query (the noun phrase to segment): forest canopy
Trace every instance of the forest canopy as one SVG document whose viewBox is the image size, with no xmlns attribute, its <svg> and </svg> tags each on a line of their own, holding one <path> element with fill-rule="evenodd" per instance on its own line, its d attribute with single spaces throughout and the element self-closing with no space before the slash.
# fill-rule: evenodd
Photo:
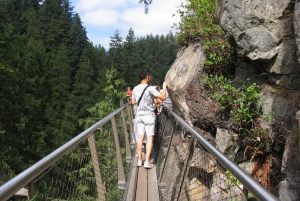
<svg viewBox="0 0 300 201">
<path fill-rule="evenodd" d="M 110 46 L 108 50 L 99 44 L 93 44 L 89 40 L 85 29 L 78 14 L 74 12 L 71 3 L 67 0 L 1 0 L 0 5 L 0 88 L 0 105 L 1 109 L 0 118 L 0 142 L 1 146 L 0 159 L 0 173 L 13 175 L 20 172 L 57 148 L 61 145 L 80 133 L 83 129 L 79 124 L 79 120 L 89 117 L 88 109 L 92 107 L 97 103 L 103 101 L 105 97 L 103 89 L 107 87 L 106 71 L 113 71 L 115 80 L 124 79 L 124 84 L 115 90 L 125 92 L 127 86 L 133 87 L 139 83 L 138 72 L 143 68 L 148 68 L 152 74 L 152 85 L 162 84 L 166 73 L 174 61 L 179 47 L 174 43 L 175 37 L 172 33 L 165 35 L 155 35 L 149 34 L 142 37 L 136 37 L 131 27 L 125 39 L 118 30 L 111 37 Z"/>
</svg>

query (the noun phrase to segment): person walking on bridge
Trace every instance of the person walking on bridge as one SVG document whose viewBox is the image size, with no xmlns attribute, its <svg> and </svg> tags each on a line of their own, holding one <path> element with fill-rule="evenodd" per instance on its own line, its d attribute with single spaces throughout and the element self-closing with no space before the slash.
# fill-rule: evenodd
<svg viewBox="0 0 300 201">
<path fill-rule="evenodd" d="M 163 101 L 166 97 L 166 92 L 167 84 L 165 81 L 163 84 L 163 88 L 162 93 L 159 93 L 154 86 L 149 86 L 151 79 L 150 71 L 147 69 L 143 69 L 139 74 L 140 80 L 141 78 L 141 83 L 133 88 L 132 105 L 137 104 L 138 108 L 136 115 L 137 126 L 138 134 L 137 148 L 138 156 L 138 161 L 137 166 L 142 166 L 142 144 L 144 136 L 144 133 L 146 133 L 147 139 L 146 148 L 146 152 L 144 166 L 146 168 L 153 168 L 153 164 L 150 163 L 150 157 L 153 145 L 153 139 L 155 126 L 155 122 L 156 116 L 154 112 L 155 108 L 157 103 Z"/>
</svg>

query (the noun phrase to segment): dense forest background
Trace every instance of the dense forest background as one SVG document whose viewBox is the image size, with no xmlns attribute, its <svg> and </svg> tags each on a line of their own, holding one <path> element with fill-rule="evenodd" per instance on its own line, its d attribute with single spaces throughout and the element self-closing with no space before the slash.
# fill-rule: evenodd
<svg viewBox="0 0 300 201">
<path fill-rule="evenodd" d="M 91 44 L 78 14 L 73 12 L 73 8 L 69 0 L 0 0 L 0 116 L 0 174 L 12 176 L 22 171 L 81 132 L 84 128 L 79 125 L 79 120 L 89 116 L 88 108 L 93 107 L 97 102 L 105 101 L 108 86 L 119 80 L 123 80 L 122 84 L 115 85 L 113 89 L 119 92 L 125 92 L 127 86 L 134 86 L 139 83 L 138 72 L 143 68 L 148 68 L 153 75 L 152 85 L 162 84 L 165 74 L 175 60 L 179 46 L 174 43 L 175 37 L 172 33 L 165 35 L 148 35 L 140 38 L 135 37 L 133 28 L 129 30 L 126 38 L 121 38 L 121 33 L 117 30 L 111 38 L 110 48 L 107 50 L 100 45 Z"/>
</svg>

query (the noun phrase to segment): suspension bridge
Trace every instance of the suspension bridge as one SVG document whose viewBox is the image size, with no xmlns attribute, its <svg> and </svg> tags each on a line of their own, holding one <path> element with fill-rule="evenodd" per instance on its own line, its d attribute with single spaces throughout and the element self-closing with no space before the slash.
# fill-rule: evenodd
<svg viewBox="0 0 300 201">
<path fill-rule="evenodd" d="M 259 200 L 275 201 L 279 199 L 267 190 L 242 169 L 223 154 L 214 146 L 206 140 L 168 107 L 164 107 L 160 123 L 155 138 L 156 149 L 152 153 L 151 160 L 155 165 L 153 169 L 146 169 L 142 167 L 137 167 L 136 147 L 132 140 L 133 126 L 132 121 L 133 117 L 132 106 L 128 102 L 110 114 L 24 171 L 7 182 L 0 187 L 0 201 L 15 200 L 84 201 L 93 200 L 114 201 L 118 200 L 129 201 L 174 201 L 197 200 L 201 201 L 218 200 L 234 201 Z"/>
</svg>

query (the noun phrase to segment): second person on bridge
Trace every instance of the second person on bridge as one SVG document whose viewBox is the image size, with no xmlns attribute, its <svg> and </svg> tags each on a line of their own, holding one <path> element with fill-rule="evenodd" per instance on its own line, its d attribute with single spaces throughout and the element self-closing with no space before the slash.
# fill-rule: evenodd
<svg viewBox="0 0 300 201">
<path fill-rule="evenodd" d="M 148 69 L 143 69 L 139 74 L 140 80 L 141 78 L 141 83 L 135 87 L 134 87 L 133 91 L 132 100 L 132 105 L 137 104 L 138 107 L 135 120 L 137 124 L 138 136 L 137 144 L 138 160 L 137 166 L 142 166 L 142 144 L 145 133 L 147 137 L 146 152 L 144 166 L 146 168 L 153 168 L 153 164 L 150 163 L 150 157 L 153 145 L 153 139 L 155 126 L 155 122 L 156 116 L 154 112 L 156 106 L 154 105 L 166 99 L 166 92 L 167 84 L 165 81 L 163 84 L 163 88 L 162 93 L 159 93 L 154 86 L 149 86 L 151 78 L 150 73 Z"/>
</svg>

